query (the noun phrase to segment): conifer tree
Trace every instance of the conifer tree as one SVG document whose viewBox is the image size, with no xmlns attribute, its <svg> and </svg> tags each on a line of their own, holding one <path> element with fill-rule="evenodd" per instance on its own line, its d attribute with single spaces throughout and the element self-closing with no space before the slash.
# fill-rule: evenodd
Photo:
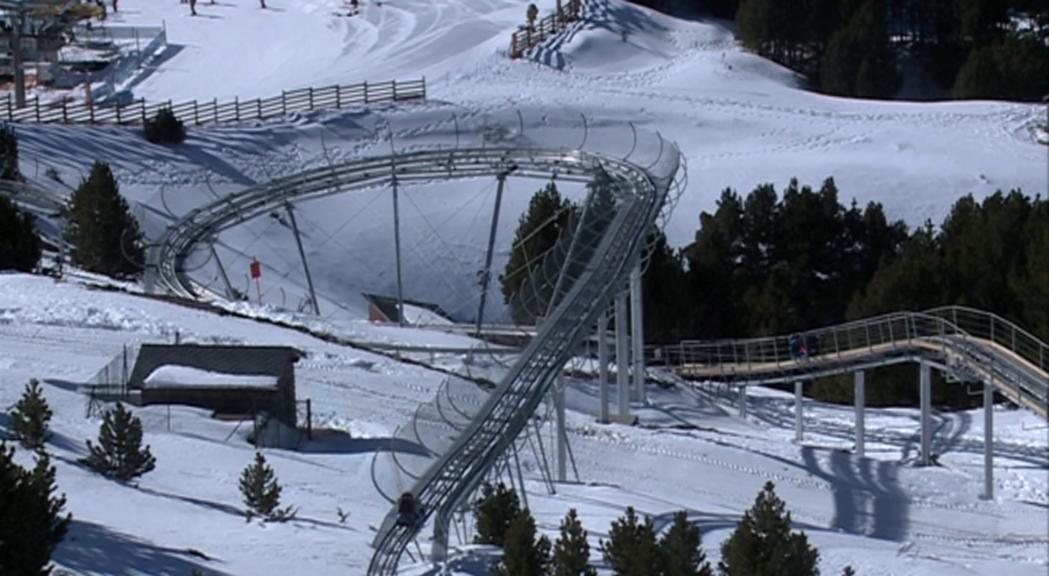
<svg viewBox="0 0 1049 576">
<path fill-rule="evenodd" d="M 576 510 L 572 508 L 560 523 L 560 536 L 553 545 L 552 567 L 552 576 L 596 576 L 596 569 L 589 564 L 589 545 L 587 539 L 587 532 L 582 526 L 578 518 Z"/>
<path fill-rule="evenodd" d="M 793 576 L 818 576 L 818 551 L 810 546 L 804 532 L 792 532 L 790 514 L 785 509 L 785 504 L 775 493 L 773 482 L 768 482 L 757 497 L 752 508 L 746 512 L 733 534 L 722 544 L 722 559 L 718 566 L 723 576 L 750 576 L 768 574 L 789 574 Z"/>
<path fill-rule="evenodd" d="M 852 565 L 846 565 L 843 570 L 842 575 L 843 576 L 856 576 L 856 572 L 855 571 L 851 566 Z"/>
<path fill-rule="evenodd" d="M 521 512 L 520 502 L 516 493 L 513 489 L 508 488 L 501 482 L 495 485 L 486 482 L 482 487 L 481 496 L 473 503 L 477 533 L 474 539 L 474 543 L 504 546 L 506 534 L 513 521 Z"/>
<path fill-rule="evenodd" d="M 48 435 L 48 424 L 53 414 L 43 394 L 38 380 L 32 378 L 24 389 L 22 396 L 13 409 L 11 414 L 13 433 L 24 448 L 35 450 L 42 449 Z"/>
<path fill-rule="evenodd" d="M 599 546 L 605 561 L 612 569 L 615 576 L 649 576 L 660 573 L 661 561 L 659 548 L 651 518 L 647 517 L 640 523 L 633 507 L 627 507 L 626 516 L 613 521 L 609 533 L 609 541 L 601 540 Z"/>
<path fill-rule="evenodd" d="M 502 562 L 493 569 L 493 575 L 498 576 L 547 576 L 550 562 L 550 540 L 545 536 L 536 537 L 536 527 L 534 519 L 528 509 L 524 509 L 516 515 L 508 528 L 505 535 L 504 552 Z"/>
<path fill-rule="evenodd" d="M 19 156 L 17 134 L 10 125 L 4 124 L 0 126 L 0 180 L 19 181 L 22 179 L 19 167 Z"/>
<path fill-rule="evenodd" d="M 528 4 L 526 11 L 526 16 L 528 23 L 529 29 L 534 29 L 535 25 L 535 21 L 537 20 L 539 13 L 537 6 L 534 4 Z"/>
<path fill-rule="evenodd" d="M 32 215 L 22 211 L 14 203 L 4 196 L 0 196 L 0 270 L 16 270 L 24 272 L 32 272 L 39 261 L 41 254 L 41 245 L 38 233 Z"/>
<path fill-rule="evenodd" d="M 662 576 L 713 576 L 712 570 L 700 546 L 700 534 L 698 526 L 689 522 L 687 512 L 681 511 L 674 515 L 673 524 L 660 540 L 659 545 L 662 561 Z"/>
<path fill-rule="evenodd" d="M 131 214 L 127 203 L 121 195 L 116 181 L 108 164 L 97 161 L 93 166 L 89 177 L 83 180 L 71 199 L 67 239 L 72 246 L 72 258 L 75 263 L 90 271 L 117 277 L 130 276 L 139 272 L 142 267 L 141 235 L 137 223 Z"/>
<path fill-rule="evenodd" d="M 142 447 L 142 425 L 140 420 L 118 402 L 115 408 L 106 412 L 101 425 L 97 445 L 88 440 L 87 445 L 90 454 L 81 461 L 105 476 L 115 478 L 121 481 L 127 481 L 151 471 L 155 466 L 155 459 L 151 454 L 149 446 Z"/>
<path fill-rule="evenodd" d="M 13 462 L 14 450 L 0 442 L 0 574 L 24 576 L 48 576 L 52 571 L 49 558 L 55 547 L 64 538 L 71 518 L 69 514 L 61 514 L 66 503 L 65 496 L 55 496 L 55 470 L 45 452 L 38 452 L 35 467 L 30 471 L 22 468 Z"/>
<path fill-rule="evenodd" d="M 515 322 L 521 324 L 533 324 L 551 298 L 553 287 L 546 284 L 536 286 L 531 283 L 532 277 L 540 273 L 539 269 L 543 256 L 549 252 L 569 229 L 572 218 L 572 210 L 570 202 L 562 197 L 555 184 L 551 182 L 532 196 L 527 211 L 520 217 L 513 241 L 510 256 L 503 273 L 499 276 L 504 302 L 510 306 L 510 313 Z"/>
<path fill-rule="evenodd" d="M 254 462 L 245 468 L 242 473 L 239 486 L 247 508 L 246 517 L 250 521 L 252 517 L 257 516 L 269 521 L 284 521 L 294 517 L 294 512 L 291 507 L 280 508 L 280 497 L 282 489 L 276 478 L 273 470 L 260 452 L 256 452 Z"/>
</svg>

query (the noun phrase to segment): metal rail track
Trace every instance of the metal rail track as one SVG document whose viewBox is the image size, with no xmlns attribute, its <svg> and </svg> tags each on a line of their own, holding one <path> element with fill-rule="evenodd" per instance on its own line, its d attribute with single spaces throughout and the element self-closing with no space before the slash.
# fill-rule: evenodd
<svg viewBox="0 0 1049 576">
<path fill-rule="evenodd" d="M 455 443 L 416 481 L 412 490 L 426 517 L 435 516 L 435 556 L 443 555 L 451 516 L 523 431 L 575 346 L 589 333 L 600 311 L 606 309 L 613 295 L 625 286 L 631 269 L 640 261 L 647 237 L 660 216 L 669 192 L 683 184 L 676 177 L 684 161 L 675 146 L 661 141 L 659 158 L 646 168 L 618 158 L 565 149 L 480 148 L 421 151 L 369 158 L 312 170 L 257 186 L 191 211 L 166 230 L 155 252 L 159 283 L 180 297 L 197 298 L 211 296 L 188 275 L 185 262 L 199 244 L 220 232 L 291 201 L 300 201 L 404 182 L 493 177 L 513 164 L 515 176 L 588 182 L 600 173 L 610 178 L 614 202 L 602 206 L 602 226 L 598 234 L 580 225 L 575 234 L 582 240 L 564 265 L 573 272 L 558 293 L 559 299 L 534 338 Z M 395 508 L 386 517 L 374 542 L 375 552 L 367 573 L 374 575 L 395 575 L 400 557 L 424 524 L 397 525 Z M 657 173 L 651 168 L 665 158 Z"/>
</svg>

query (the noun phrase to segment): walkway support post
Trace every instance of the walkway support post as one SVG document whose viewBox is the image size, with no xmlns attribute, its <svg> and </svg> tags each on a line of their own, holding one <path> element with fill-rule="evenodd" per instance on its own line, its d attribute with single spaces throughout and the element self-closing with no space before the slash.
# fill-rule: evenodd
<svg viewBox="0 0 1049 576">
<path fill-rule="evenodd" d="M 608 316 L 607 311 L 603 310 L 600 314 L 598 320 L 597 336 L 598 340 L 598 368 L 600 399 L 600 410 L 599 421 L 602 423 L 608 423 L 610 419 L 609 403 L 610 405 L 608 374 L 609 364 L 609 360 L 607 336 Z"/>
<path fill-rule="evenodd" d="M 861 458 L 865 456 L 865 372 L 861 370 L 854 373 L 854 394 L 855 416 L 855 455 Z"/>
<path fill-rule="evenodd" d="M 994 497 L 993 458 L 993 425 L 994 417 L 993 413 L 994 399 L 994 386 L 993 365 L 992 365 L 990 382 L 985 382 L 983 388 L 984 416 L 984 491 L 983 498 L 991 501 Z"/>
<path fill-rule="evenodd" d="M 931 366 L 924 361 L 920 363 L 920 405 L 921 415 L 920 419 L 921 437 L 921 464 L 928 467 L 931 463 Z"/>
<path fill-rule="evenodd" d="M 481 274 L 481 292 L 476 324 L 477 337 L 481 336 L 485 308 L 488 290 L 490 284 L 491 270 L 495 241 L 497 233 L 500 211 L 505 181 L 509 171 L 502 171 L 497 176 L 497 187 L 484 268 Z"/>
<path fill-rule="evenodd" d="M 627 340 L 627 291 L 621 291 L 616 295 L 615 302 L 616 370 L 618 393 L 618 413 L 621 418 L 625 419 L 629 417 L 629 391 L 628 374 L 629 364 Z"/>
<path fill-rule="evenodd" d="M 646 398 L 644 386 L 645 380 L 644 339 L 643 316 L 642 284 L 641 280 L 642 276 L 641 262 L 639 261 L 630 274 L 631 335 L 633 372 L 634 399 L 639 402 L 646 402 Z"/>
<path fill-rule="evenodd" d="M 739 417 L 745 420 L 747 417 L 747 404 L 746 385 L 738 386 L 738 403 Z"/>
<path fill-rule="evenodd" d="M 563 371 L 557 377 L 555 384 L 555 396 L 557 451 L 558 482 L 567 482 L 567 448 L 565 382 Z"/>
<path fill-rule="evenodd" d="M 290 203 L 285 203 L 285 207 L 289 217 L 289 219 L 303 266 L 313 310 L 316 315 L 320 316 L 319 304 L 316 295 L 310 271 L 301 241 L 301 239 L 294 212 Z"/>
<path fill-rule="evenodd" d="M 797 381 L 794 383 L 795 403 L 795 442 L 800 443 L 803 441 L 804 435 L 803 402 L 803 381 Z"/>
</svg>

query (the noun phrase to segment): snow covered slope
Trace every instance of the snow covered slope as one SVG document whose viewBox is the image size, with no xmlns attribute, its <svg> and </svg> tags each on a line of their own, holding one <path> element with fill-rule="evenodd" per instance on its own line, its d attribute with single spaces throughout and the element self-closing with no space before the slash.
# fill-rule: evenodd
<svg viewBox="0 0 1049 576">
<path fill-rule="evenodd" d="M 445 375 L 309 338 L 297 332 L 115 293 L 23 275 L 0 275 L 0 408 L 13 405 L 29 377 L 40 378 L 55 413 L 49 447 L 75 523 L 54 557 L 60 567 L 78 575 L 185 576 L 197 568 L 209 575 L 363 574 L 370 555 L 369 541 L 389 506 L 372 484 L 372 459 L 421 402 L 431 399 Z M 975 413 L 937 414 L 934 446 L 942 467 L 916 468 L 917 412 L 905 409 L 869 410 L 867 458 L 851 457 L 851 409 L 822 405 L 806 406 L 808 434 L 802 445 L 792 443 L 792 399 L 772 391 L 750 393 L 749 422 L 734 418 L 734 396 L 685 387 L 651 388 L 651 406 L 635 405 L 642 427 L 594 424 L 598 392 L 592 382 L 573 380 L 569 395 L 569 432 L 582 483 L 558 486 L 557 495 L 547 495 L 532 453 L 522 453 L 530 504 L 543 531 L 552 535 L 569 506 L 577 508 L 595 548 L 613 518 L 631 504 L 664 527 L 673 512 L 685 508 L 700 525 L 709 559 L 718 560 L 720 544 L 766 480 L 775 482 L 795 521 L 821 550 L 821 570 L 836 575 L 847 562 L 864 575 L 1038 575 L 1047 568 L 1046 507 L 1049 503 L 1045 423 L 1022 411 L 999 411 L 996 416 L 996 501 L 980 501 L 982 417 Z M 171 341 L 177 329 L 187 341 L 291 345 L 308 353 L 296 368 L 298 398 L 312 398 L 316 427 L 329 429 L 299 451 L 265 450 L 284 488 L 283 501 L 298 508 L 297 520 L 284 524 L 245 523 L 236 480 L 254 453 L 246 438 L 248 424 L 214 421 L 205 410 L 157 406 L 136 410 L 158 463 L 156 470 L 127 485 L 103 479 L 75 462 L 85 454 L 84 439 L 96 437 L 99 418 L 85 416 L 86 400 L 74 389 L 130 343 Z M 404 574 L 431 574 L 429 567 L 407 563 Z M 446 366 L 464 368 L 462 359 L 447 358 Z M 470 565 L 470 553 L 458 556 L 457 566 Z M 0 434 L 7 434 L 6 409 L 0 419 Z M 479 575 L 485 572 L 469 568 L 458 573 Z"/>
<path fill-rule="evenodd" d="M 520 4 L 480 0 L 364 2 L 361 15 L 346 18 L 341 0 L 272 0 L 265 12 L 253 1 L 199 3 L 200 17 L 189 17 L 186 4 L 125 0 L 115 22 L 166 24 L 170 46 L 166 57 L 142 83 L 129 87 L 136 97 L 177 100 L 264 96 L 300 86 L 427 75 L 431 102 L 322 114 L 307 114 L 249 126 L 191 129 L 188 143 L 172 149 L 145 144 L 133 129 L 20 126 L 23 173 L 40 176 L 52 166 L 74 185 L 94 159 L 109 160 L 152 235 L 188 209 L 252 184 L 361 154 L 388 152 L 390 131 L 397 149 L 455 143 L 454 122 L 500 116 L 506 131 L 516 133 L 515 109 L 533 126 L 567 122 L 566 146 L 583 141 L 582 114 L 591 126 L 621 126 L 621 153 L 630 150 L 629 123 L 677 142 L 689 161 L 689 187 L 666 231 L 673 245 L 682 245 L 693 238 L 699 211 L 712 209 L 720 190 L 731 186 L 744 193 L 763 181 L 784 186 L 792 176 L 814 186 L 830 175 L 837 179 L 843 202 L 882 201 L 890 215 L 918 226 L 928 217 L 938 222 L 956 197 L 1019 188 L 1033 195 L 1047 190 L 1047 148 L 1034 142 L 1034 132 L 1045 116 L 1040 106 L 990 102 L 906 103 L 840 99 L 807 92 L 790 71 L 741 50 L 725 22 L 674 18 L 618 0 L 588 1 L 586 17 L 525 60 L 511 61 L 502 54 L 525 9 Z M 495 183 L 481 181 L 406 188 L 408 297 L 435 302 L 461 319 L 471 318 L 477 302 L 476 272 L 480 267 Z M 303 205 L 300 214 L 325 314 L 363 318 L 362 291 L 390 294 L 393 290 L 390 199 L 378 192 L 372 197 L 337 197 Z M 245 289 L 246 262 L 257 256 L 265 265 L 265 301 L 295 309 L 307 292 L 287 226 L 279 218 L 254 220 L 222 239 L 219 255 L 228 260 L 237 289 Z M 539 183 L 511 179 L 498 238 L 497 269 L 503 266 L 515 221 Z M 493 319 L 501 320 L 499 294 L 492 294 Z M 218 283 L 216 270 L 202 270 L 207 282 Z"/>
</svg>

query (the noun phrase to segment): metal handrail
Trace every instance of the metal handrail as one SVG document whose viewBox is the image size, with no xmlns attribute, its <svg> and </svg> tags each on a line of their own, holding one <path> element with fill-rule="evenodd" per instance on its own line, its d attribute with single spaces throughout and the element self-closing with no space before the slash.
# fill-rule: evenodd
<svg viewBox="0 0 1049 576">
<path fill-rule="evenodd" d="M 829 367 L 869 364 L 876 358 L 887 358 L 883 364 L 909 360 L 913 358 L 935 356 L 990 382 L 1022 403 L 1045 416 L 1049 410 L 1049 378 L 1045 370 L 1045 344 L 1013 324 L 987 312 L 959 307 L 943 307 L 924 312 L 898 312 L 789 335 L 702 342 L 690 341 L 661 349 L 666 365 L 689 375 L 721 379 L 783 380 L 836 372 Z M 974 332 L 961 326 L 962 315 L 987 321 L 986 328 Z M 1009 342 L 1004 343 L 994 333 L 995 321 L 1008 328 Z M 1009 350 L 1017 358 L 1003 357 L 993 351 L 994 346 Z M 770 377 L 769 373 L 781 373 L 783 378 Z M 810 347 L 802 353 L 801 346 Z"/>
</svg>

